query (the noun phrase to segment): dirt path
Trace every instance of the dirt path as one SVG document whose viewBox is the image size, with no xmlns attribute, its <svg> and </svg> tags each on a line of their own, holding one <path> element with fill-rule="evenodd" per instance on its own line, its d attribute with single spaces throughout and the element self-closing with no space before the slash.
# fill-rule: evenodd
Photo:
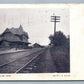
<svg viewBox="0 0 84 84">
<path fill-rule="evenodd" d="M 41 73 L 51 73 L 56 72 L 56 70 L 53 59 L 52 58 L 49 47 L 47 50 L 46 48 L 46 51 L 41 55 L 39 60 L 35 63 L 35 66 L 38 68 L 34 69 L 33 70 L 32 72 Z"/>
<path fill-rule="evenodd" d="M 51 72 L 55 72 L 56 68 L 55 70 L 55 67 L 52 57 L 50 53 L 50 49 L 48 49 L 45 54 L 44 58 L 43 67 L 44 65 L 43 70 L 43 72 L 47 72 L 45 73 Z"/>
</svg>

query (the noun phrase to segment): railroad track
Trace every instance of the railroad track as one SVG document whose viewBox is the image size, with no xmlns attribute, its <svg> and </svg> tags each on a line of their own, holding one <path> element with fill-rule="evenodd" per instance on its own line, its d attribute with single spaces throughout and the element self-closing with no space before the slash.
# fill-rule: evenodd
<svg viewBox="0 0 84 84">
<path fill-rule="evenodd" d="M 29 64 L 39 57 L 41 53 L 42 54 L 45 50 L 46 49 L 42 49 L 42 50 L 35 52 L 27 56 L 16 59 L 10 62 L 6 63 L 2 65 L 0 65 L 0 73 L 18 73 L 22 70 Z"/>
</svg>

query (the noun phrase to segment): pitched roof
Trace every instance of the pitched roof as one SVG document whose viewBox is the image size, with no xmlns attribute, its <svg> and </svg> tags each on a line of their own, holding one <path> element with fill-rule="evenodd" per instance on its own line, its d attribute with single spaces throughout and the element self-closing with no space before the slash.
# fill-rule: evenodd
<svg viewBox="0 0 84 84">
<path fill-rule="evenodd" d="M 25 35 L 27 37 L 27 39 L 29 38 L 28 35 L 26 32 L 24 32 L 23 27 L 20 25 L 19 28 L 15 28 L 13 27 L 9 29 L 8 27 L 6 30 L 2 33 L 2 35 L 0 36 L 0 41 L 2 41 L 2 40 L 13 41 L 13 42 L 18 41 L 18 42 L 25 42 L 28 43 L 27 40 L 22 40 L 20 39 L 21 35 Z M 4 33 L 8 33 L 8 32 L 13 33 L 11 35 L 14 35 L 14 38 L 9 37 L 9 38 L 5 38 L 5 37 L 3 37 Z M 17 35 L 19 35 L 17 36 Z M 20 36 L 18 37 L 18 36 Z"/>
<path fill-rule="evenodd" d="M 10 31 L 14 34 L 22 35 L 23 34 L 27 35 L 26 31 L 25 33 L 22 26 L 20 24 L 19 28 L 15 28 L 13 27 L 10 29 L 8 30 Z"/>
<path fill-rule="evenodd" d="M 20 24 L 19 28 L 15 28 L 13 27 L 9 29 L 8 27 L 4 32 L 5 33 L 6 32 L 10 32 L 17 35 L 24 35 L 28 37 L 29 39 L 27 32 L 24 31 L 22 26 Z"/>
</svg>

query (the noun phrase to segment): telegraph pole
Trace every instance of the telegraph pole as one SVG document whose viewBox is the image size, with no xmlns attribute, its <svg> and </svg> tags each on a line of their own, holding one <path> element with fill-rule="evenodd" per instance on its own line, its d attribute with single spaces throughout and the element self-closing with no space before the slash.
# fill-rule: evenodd
<svg viewBox="0 0 84 84">
<path fill-rule="evenodd" d="M 56 27 L 56 22 L 60 22 L 60 16 L 51 16 L 51 22 L 54 22 L 54 35 L 55 37 Z"/>
</svg>

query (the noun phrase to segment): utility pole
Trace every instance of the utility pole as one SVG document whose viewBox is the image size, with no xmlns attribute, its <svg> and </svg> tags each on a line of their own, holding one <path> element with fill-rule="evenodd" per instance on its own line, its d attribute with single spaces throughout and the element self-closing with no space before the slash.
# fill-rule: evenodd
<svg viewBox="0 0 84 84">
<path fill-rule="evenodd" d="M 54 35 L 55 37 L 56 27 L 56 22 L 60 22 L 60 16 L 51 16 L 51 22 L 54 22 Z"/>
</svg>

